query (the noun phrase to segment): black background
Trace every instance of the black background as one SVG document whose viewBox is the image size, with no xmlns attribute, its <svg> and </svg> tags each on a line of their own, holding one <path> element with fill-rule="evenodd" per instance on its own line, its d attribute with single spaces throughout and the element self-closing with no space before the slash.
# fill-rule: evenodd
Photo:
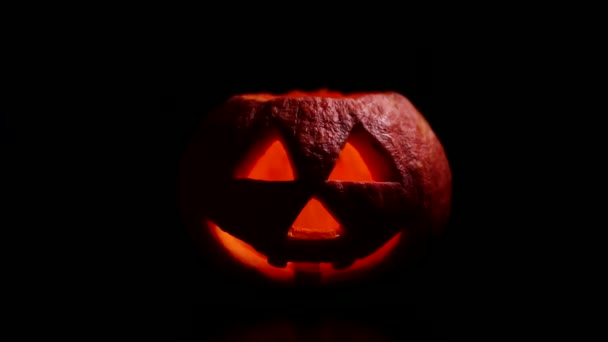
<svg viewBox="0 0 608 342">
<path fill-rule="evenodd" d="M 449 44 L 408 31 L 394 20 L 395 26 L 356 30 L 338 28 L 327 33 L 284 35 L 279 24 L 267 32 L 250 31 L 247 25 L 235 28 L 236 34 L 212 27 L 152 32 L 135 28 L 108 37 L 102 31 L 81 36 L 58 64 L 46 62 L 41 89 L 58 91 L 49 102 L 52 110 L 42 123 L 53 123 L 48 143 L 27 143 L 28 132 L 15 131 L 16 140 L 46 157 L 44 167 L 48 172 L 59 166 L 58 178 L 49 178 L 58 191 L 49 194 L 66 193 L 67 184 L 75 184 L 71 204 L 58 211 L 77 223 L 75 232 L 69 232 L 64 241 L 76 251 L 67 254 L 67 291 L 87 314 L 81 315 L 95 327 L 87 330 L 93 336 L 106 331 L 128 331 L 137 337 L 166 336 L 171 340 L 220 338 L 228 336 L 247 338 L 248 331 L 270 327 L 266 332 L 295 332 L 304 340 L 345 340 L 351 334 L 372 340 L 466 336 L 488 330 L 499 335 L 520 326 L 520 318 L 505 314 L 526 289 L 525 275 L 534 271 L 531 265 L 523 267 L 525 230 L 519 223 L 526 203 L 512 201 L 507 195 L 527 171 L 519 168 L 517 150 L 504 139 L 520 136 L 518 118 L 513 114 L 519 105 L 510 95 L 516 87 L 503 84 L 510 71 L 493 57 L 497 52 L 466 44 L 456 36 Z M 199 120 L 233 94 L 262 92 L 283 93 L 292 90 L 316 90 L 321 88 L 345 92 L 394 91 L 407 96 L 426 118 L 444 146 L 453 174 L 453 212 L 445 235 L 433 244 L 430 256 L 415 269 L 379 283 L 335 291 L 308 290 L 292 292 L 246 286 L 218 276 L 199 257 L 180 220 L 177 205 L 177 168 L 179 159 Z M 51 43 L 51 51 L 65 51 Z"/>
<path fill-rule="evenodd" d="M 234 38 L 225 44 L 209 45 L 192 56 L 189 49 L 166 42 L 157 49 L 149 45 L 132 60 L 120 61 L 118 77 L 108 83 L 116 107 L 108 109 L 115 141 L 109 145 L 117 149 L 110 166 L 119 180 L 121 194 L 114 194 L 124 206 L 119 210 L 132 220 L 120 222 L 117 235 L 124 239 L 125 262 L 119 259 L 116 288 L 122 305 L 133 310 L 122 323 L 143 334 L 161 333 L 176 337 L 200 338 L 245 337 L 257 328 L 257 334 L 297 333 L 301 338 L 315 340 L 324 338 L 343 339 L 353 334 L 359 338 L 398 340 L 410 337 L 427 338 L 479 332 L 480 324 L 487 328 L 500 320 L 495 316 L 510 295 L 503 256 L 497 251 L 506 244 L 500 240 L 502 222 L 496 219 L 498 204 L 495 193 L 504 185 L 492 170 L 496 165 L 491 136 L 499 131 L 487 124 L 497 122 L 481 109 L 488 102 L 481 98 L 488 90 L 467 72 L 468 64 L 460 64 L 440 49 L 381 41 L 360 42 L 310 41 L 298 40 L 288 47 L 270 41 L 253 43 Z M 415 269 L 371 285 L 328 291 L 309 289 L 298 293 L 238 284 L 212 271 L 205 260 L 200 260 L 179 219 L 176 197 L 177 163 L 196 125 L 212 109 L 233 94 L 262 92 L 283 93 L 294 89 L 315 90 L 320 88 L 349 92 L 370 91 L 396 91 L 408 97 L 427 119 L 444 146 L 453 172 L 453 211 L 446 234 L 433 245 L 432 254 Z"/>
</svg>

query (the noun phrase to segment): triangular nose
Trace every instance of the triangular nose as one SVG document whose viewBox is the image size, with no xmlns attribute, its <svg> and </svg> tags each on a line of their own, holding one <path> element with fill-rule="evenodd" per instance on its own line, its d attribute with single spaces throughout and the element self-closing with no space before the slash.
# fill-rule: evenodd
<svg viewBox="0 0 608 342">
<path fill-rule="evenodd" d="M 306 205 L 297 217 L 288 233 L 288 237 L 294 239 L 310 240 L 329 239 L 334 239 L 340 236 L 342 232 L 340 225 L 321 203 L 321 202 L 314 198 L 312 198 Z"/>
</svg>

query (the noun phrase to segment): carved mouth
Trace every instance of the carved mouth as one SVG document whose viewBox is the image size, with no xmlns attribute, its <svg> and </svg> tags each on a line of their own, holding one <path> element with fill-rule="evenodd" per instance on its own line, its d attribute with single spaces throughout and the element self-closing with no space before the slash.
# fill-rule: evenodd
<svg viewBox="0 0 608 342">
<path fill-rule="evenodd" d="M 288 261 L 275 262 L 256 250 L 249 244 L 225 232 L 217 225 L 211 221 L 206 222 L 213 236 L 236 260 L 245 265 L 251 267 L 272 278 L 286 281 L 293 280 L 296 273 L 303 272 L 310 272 L 319 273 L 323 279 L 339 279 L 343 276 L 354 274 L 374 266 L 382 261 L 397 244 L 400 240 L 402 233 L 398 233 L 385 244 L 373 253 L 361 259 L 351 260 L 347 263 L 339 262 L 308 262 Z M 288 239 L 294 243 L 307 245 L 308 243 L 321 240 L 331 244 L 340 241 L 341 228 L 322 232 L 301 229 L 294 229 L 290 237 L 288 233 Z"/>
</svg>

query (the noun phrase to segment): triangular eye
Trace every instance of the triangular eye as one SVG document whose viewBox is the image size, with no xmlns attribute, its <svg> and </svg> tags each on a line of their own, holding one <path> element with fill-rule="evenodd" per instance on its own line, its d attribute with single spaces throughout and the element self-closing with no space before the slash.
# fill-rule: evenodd
<svg viewBox="0 0 608 342">
<path fill-rule="evenodd" d="M 268 181 L 290 181 L 294 180 L 294 174 L 292 165 L 280 136 L 275 132 L 270 132 L 268 137 L 262 141 L 250 151 L 248 156 L 237 170 L 236 174 L 236 178 L 244 178 Z"/>
<path fill-rule="evenodd" d="M 379 182 L 393 182 L 399 180 L 399 174 L 390 160 L 389 156 L 367 132 L 359 126 L 356 126 L 350 134 L 333 170 L 329 176 L 329 180 L 342 181 Z"/>
</svg>

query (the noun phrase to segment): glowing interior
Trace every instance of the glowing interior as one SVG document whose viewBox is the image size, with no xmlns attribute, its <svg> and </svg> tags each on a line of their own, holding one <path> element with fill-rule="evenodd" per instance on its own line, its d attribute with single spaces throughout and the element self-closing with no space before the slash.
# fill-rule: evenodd
<svg viewBox="0 0 608 342">
<path fill-rule="evenodd" d="M 276 280 L 285 281 L 293 281 L 295 272 L 309 272 L 320 273 L 322 282 L 344 279 L 350 278 L 368 270 L 382 261 L 398 243 L 403 233 L 399 233 L 391 239 L 384 245 L 372 254 L 364 258 L 357 260 L 349 267 L 342 270 L 335 270 L 330 263 L 318 263 L 288 262 L 286 267 L 282 268 L 275 267 L 267 263 L 267 258 L 248 244 L 239 239 L 234 237 L 223 231 L 214 222 L 206 221 L 213 235 L 235 259 L 247 266 L 255 269 L 266 276 Z"/>
<path fill-rule="evenodd" d="M 392 164 L 387 159 L 374 145 L 370 135 L 359 129 L 353 131 L 349 137 L 328 179 L 338 181 L 380 182 L 391 181 L 398 181 L 398 176 L 392 168 Z M 248 157 L 236 171 L 235 177 L 269 181 L 291 181 L 295 179 L 295 175 L 292 164 L 284 145 L 277 132 L 269 132 L 268 138 L 260 142 L 260 146 L 255 146 Z M 259 154 L 260 150 L 264 152 Z"/>
<path fill-rule="evenodd" d="M 312 198 L 303 209 L 292 225 L 292 227 L 288 233 L 288 237 L 294 239 L 333 239 L 339 237 L 342 233 L 342 229 L 340 225 L 321 203 L 321 202 L 314 198 Z"/>
<path fill-rule="evenodd" d="M 250 94 L 240 95 L 244 98 L 252 100 L 262 101 L 266 101 L 278 98 L 295 98 L 312 97 L 335 98 L 350 98 L 359 97 L 365 95 L 372 94 L 370 93 L 361 93 L 345 94 L 337 91 L 333 91 L 326 89 L 320 89 L 320 90 L 308 92 L 304 91 L 296 90 L 289 92 L 285 94 L 272 94 L 268 93 Z"/>
<path fill-rule="evenodd" d="M 289 157 L 283 144 L 279 139 L 275 139 L 266 150 L 253 165 L 252 169 L 248 170 L 250 163 L 245 163 L 237 172 L 237 178 L 245 178 L 269 181 L 289 181 L 294 180 L 294 174 Z"/>
<path fill-rule="evenodd" d="M 342 181 L 356 181 L 379 182 L 398 181 L 399 177 L 386 155 L 379 150 L 369 134 L 360 128 L 356 128 L 351 133 L 329 177 L 329 180 Z"/>
<path fill-rule="evenodd" d="M 371 172 L 358 151 L 353 147 L 351 143 L 347 142 L 332 172 L 329 177 L 329 180 L 354 181 L 374 181 Z"/>
</svg>

